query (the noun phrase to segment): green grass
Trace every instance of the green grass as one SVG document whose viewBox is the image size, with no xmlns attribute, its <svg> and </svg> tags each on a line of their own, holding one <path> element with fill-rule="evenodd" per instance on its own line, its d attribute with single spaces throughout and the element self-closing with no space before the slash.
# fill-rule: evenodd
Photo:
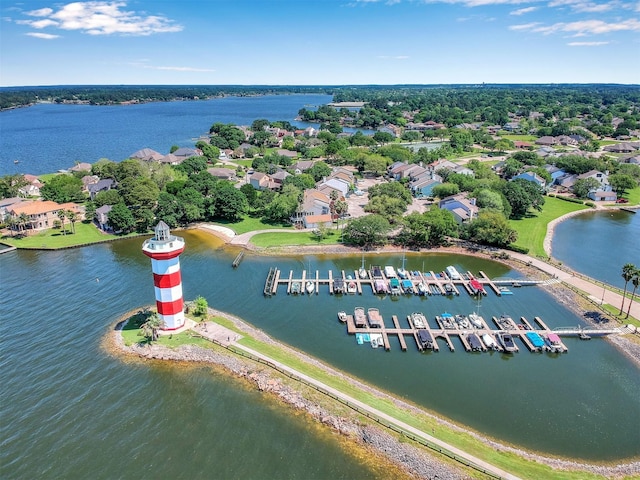
<svg viewBox="0 0 640 480">
<path fill-rule="evenodd" d="M 543 242 L 546 235 L 547 226 L 549 222 L 565 214 L 578 210 L 583 210 L 590 207 L 560 200 L 554 197 L 546 197 L 544 206 L 541 212 L 535 211 L 525 218 L 516 220 L 509 220 L 510 226 L 518 232 L 518 239 L 515 244 L 529 249 L 529 254 L 533 256 L 547 258 L 547 255 L 543 247 Z"/>
<path fill-rule="evenodd" d="M 505 139 L 507 139 L 515 142 L 516 141 L 521 141 L 533 143 L 537 138 L 537 137 L 533 135 L 517 134 L 501 134 L 500 136 Z"/>
<path fill-rule="evenodd" d="M 292 224 L 270 223 L 265 222 L 260 218 L 246 216 L 242 221 L 232 223 L 219 221 L 214 223 L 222 225 L 231 229 L 238 235 L 248 232 L 269 229 L 275 229 L 279 228 L 285 230 L 292 230 L 293 228 Z"/>
<path fill-rule="evenodd" d="M 124 236 L 112 235 L 103 233 L 91 223 L 75 222 L 75 233 L 73 233 L 71 224 L 65 222 L 65 228 L 66 234 L 63 234 L 62 229 L 57 229 L 53 228 L 36 234 L 23 237 L 17 237 L 5 236 L 1 239 L 3 243 L 20 248 L 41 248 L 54 249 L 70 247 L 86 244 L 101 242 L 108 240 L 128 237 L 138 235 L 134 233 Z"/>
<path fill-rule="evenodd" d="M 623 324 L 631 324 L 635 326 L 640 328 L 640 320 L 633 318 L 635 317 L 630 316 L 626 319 L 626 311 L 628 307 L 631 296 L 628 291 L 625 303 L 625 307 L 623 312 L 620 316 L 620 305 L 617 306 L 608 304 L 603 304 L 602 307 L 609 313 L 619 321 Z"/>
<path fill-rule="evenodd" d="M 57 173 L 48 173 L 46 174 L 38 175 L 37 177 L 41 182 L 46 183 L 52 179 L 54 177 L 61 174 Z"/>
<path fill-rule="evenodd" d="M 268 247 L 314 245 L 326 245 L 340 243 L 340 232 L 335 230 L 330 230 L 326 237 L 320 240 L 310 232 L 301 232 L 265 233 L 254 235 L 251 239 L 251 243 L 259 247 Z"/>
<path fill-rule="evenodd" d="M 579 471 L 569 472 L 560 472 L 542 464 L 530 461 L 511 453 L 501 451 L 485 444 L 469 434 L 448 428 L 442 425 L 430 416 L 417 414 L 398 407 L 392 399 L 382 398 L 360 388 L 347 378 L 334 375 L 291 355 L 275 345 L 266 344 L 251 337 L 244 336 L 239 342 L 244 345 L 344 393 L 405 423 L 428 433 L 433 433 L 437 438 L 465 451 L 501 468 L 514 473 L 523 478 L 578 479 L 603 478 L 597 475 Z"/>
</svg>

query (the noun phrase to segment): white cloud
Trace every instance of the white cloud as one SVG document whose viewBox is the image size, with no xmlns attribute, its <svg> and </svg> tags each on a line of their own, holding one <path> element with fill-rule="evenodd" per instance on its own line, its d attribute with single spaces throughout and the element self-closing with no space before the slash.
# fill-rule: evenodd
<svg viewBox="0 0 640 480">
<path fill-rule="evenodd" d="M 551 0 L 548 5 L 550 7 L 562 7 L 566 6 L 577 12 L 586 13 L 599 13 L 611 10 L 619 6 L 619 1 L 615 0 L 607 2 L 598 2 L 598 3 L 587 0 Z"/>
<path fill-rule="evenodd" d="M 516 25 L 508 26 L 509 30 L 517 31 L 524 30 L 530 30 L 540 25 L 540 22 L 531 22 L 531 23 Z"/>
<path fill-rule="evenodd" d="M 520 16 L 521 15 L 532 12 L 538 9 L 538 7 L 525 7 L 527 8 L 523 8 L 510 12 L 510 15 Z"/>
<path fill-rule="evenodd" d="M 18 22 L 39 29 L 50 27 L 56 27 L 63 30 L 75 30 L 92 35 L 106 35 L 115 34 L 144 36 L 158 33 L 177 32 L 183 30 L 182 26 L 165 17 L 150 15 L 145 16 L 132 11 L 126 11 L 121 9 L 127 5 L 124 1 L 90 1 L 69 3 L 61 7 L 56 11 L 50 8 L 45 8 L 25 13 L 32 17 L 42 18 L 42 20 L 25 20 Z"/>
<path fill-rule="evenodd" d="M 60 35 L 49 34 L 45 33 L 35 32 L 29 32 L 25 35 L 29 36 L 46 40 L 50 40 L 58 38 L 60 38 Z"/>
<path fill-rule="evenodd" d="M 603 34 L 614 32 L 627 31 L 640 31 L 640 21 L 633 19 L 627 20 L 615 23 L 609 23 L 599 20 L 589 20 L 566 23 L 562 22 L 547 26 L 535 27 L 530 30 L 547 35 L 560 32 L 570 33 L 576 36 Z"/>
<path fill-rule="evenodd" d="M 591 42 L 571 42 L 566 45 L 574 47 L 580 47 L 584 46 L 588 47 L 606 45 L 610 43 L 611 42 L 605 41 L 595 41 Z"/>
</svg>

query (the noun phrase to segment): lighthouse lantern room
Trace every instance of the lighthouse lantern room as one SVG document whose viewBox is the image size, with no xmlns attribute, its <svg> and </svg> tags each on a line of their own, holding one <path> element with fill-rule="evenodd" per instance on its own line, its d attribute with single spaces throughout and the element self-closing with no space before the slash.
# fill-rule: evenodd
<svg viewBox="0 0 640 480">
<path fill-rule="evenodd" d="M 151 258 L 155 290 L 155 296 L 158 315 L 164 323 L 163 330 L 176 330 L 185 324 L 179 255 L 184 251 L 185 243 L 183 238 L 171 235 L 168 225 L 161 220 L 155 228 L 155 236 L 143 243 L 142 250 L 145 255 Z"/>
</svg>

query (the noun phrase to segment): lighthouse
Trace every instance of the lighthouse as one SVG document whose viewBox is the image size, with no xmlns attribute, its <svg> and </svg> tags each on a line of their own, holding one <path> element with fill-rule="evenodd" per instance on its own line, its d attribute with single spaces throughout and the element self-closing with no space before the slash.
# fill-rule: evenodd
<svg viewBox="0 0 640 480">
<path fill-rule="evenodd" d="M 185 324 L 184 310 L 179 255 L 184 251 L 185 243 L 183 238 L 171 235 L 168 225 L 161 220 L 155 228 L 155 236 L 143 243 L 142 250 L 145 255 L 151 258 L 155 290 L 155 296 L 158 315 L 164 323 L 163 330 L 176 330 Z"/>
</svg>

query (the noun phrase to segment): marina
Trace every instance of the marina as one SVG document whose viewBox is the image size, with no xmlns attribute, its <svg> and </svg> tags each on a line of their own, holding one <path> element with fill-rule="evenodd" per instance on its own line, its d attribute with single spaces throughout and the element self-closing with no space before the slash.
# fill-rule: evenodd
<svg viewBox="0 0 640 480">
<path fill-rule="evenodd" d="M 552 330 L 538 317 L 534 317 L 533 323 L 522 316 L 518 324 L 509 316 L 491 317 L 498 329 L 492 329 L 482 316 L 475 313 L 468 315 L 455 315 L 445 312 L 434 317 L 435 323 L 431 323 L 422 312 L 414 312 L 406 317 L 406 325 L 402 326 L 396 314 L 391 316 L 392 326 L 387 326 L 378 309 L 372 308 L 356 307 L 352 316 L 343 311 L 338 312 L 338 319 L 346 326 L 348 335 L 354 335 L 359 346 L 369 342 L 373 348 L 383 347 L 387 351 L 391 349 L 391 337 L 396 337 L 402 351 L 407 351 L 406 337 L 413 338 L 419 351 L 440 351 L 440 344 L 452 352 L 456 350 L 456 343 L 462 344 L 463 349 L 467 352 L 481 352 L 494 351 L 506 354 L 513 354 L 521 351 L 515 340 L 531 352 L 567 353 L 568 349 L 561 339 L 560 335 L 579 336 L 582 330 L 565 328 Z M 596 336 L 627 333 L 625 327 L 612 329 L 590 329 L 590 333 Z"/>
<path fill-rule="evenodd" d="M 462 290 L 473 296 L 487 295 L 487 288 L 499 296 L 513 293 L 500 284 L 500 280 L 492 280 L 481 270 L 477 276 L 468 271 L 460 273 L 453 267 L 443 272 L 405 270 L 401 268 L 396 270 L 393 266 L 372 266 L 369 270 L 363 266 L 356 270 L 341 270 L 336 277 L 330 269 L 326 277 L 320 277 L 320 271 L 303 270 L 299 277 L 290 269 L 288 276 L 283 276 L 282 271 L 275 267 L 271 267 L 265 281 L 264 296 L 276 295 L 280 286 L 284 286 L 288 294 L 297 294 L 305 291 L 309 294 L 320 294 L 322 289 L 332 295 L 347 294 L 360 295 L 369 290 L 375 295 L 413 295 L 426 296 L 435 295 L 458 296 Z M 520 283 L 538 285 L 538 281 L 524 281 Z M 513 285 L 514 281 L 508 280 L 508 285 Z"/>
</svg>

